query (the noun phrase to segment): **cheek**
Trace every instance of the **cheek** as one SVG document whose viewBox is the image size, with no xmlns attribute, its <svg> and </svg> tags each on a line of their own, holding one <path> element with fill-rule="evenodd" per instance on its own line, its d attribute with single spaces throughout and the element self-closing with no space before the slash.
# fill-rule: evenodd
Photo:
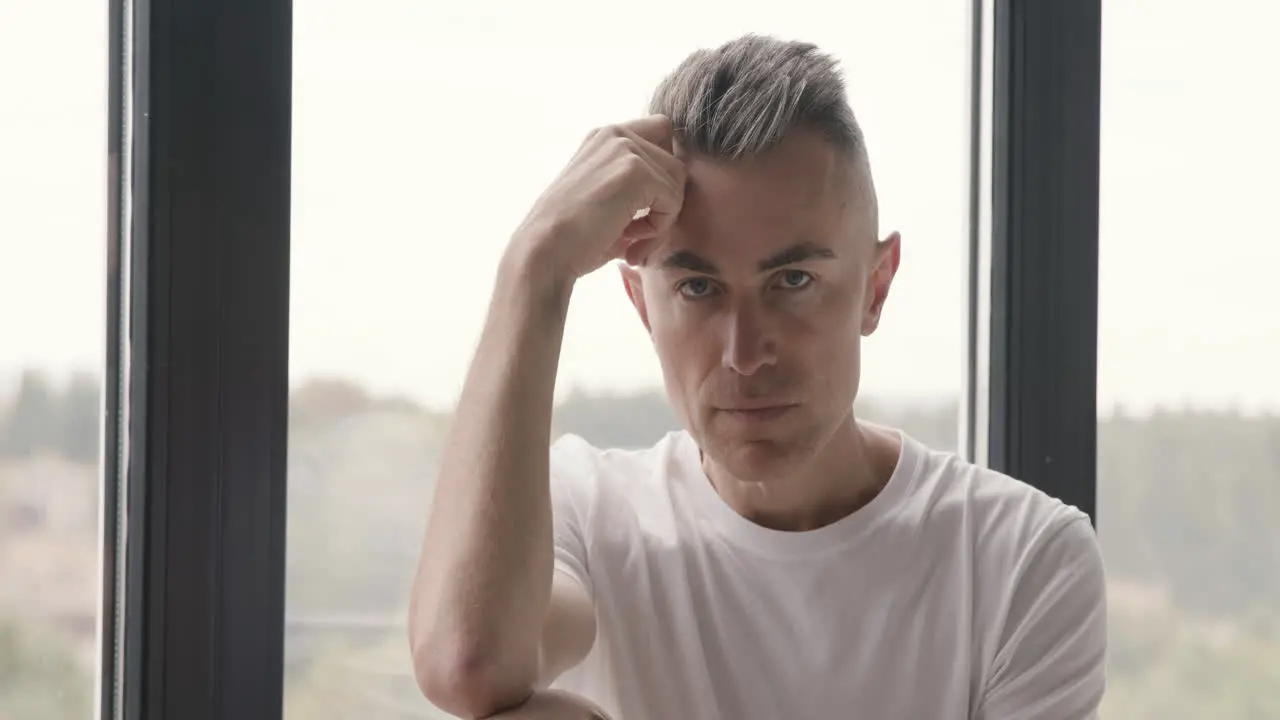
<svg viewBox="0 0 1280 720">
<path fill-rule="evenodd" d="M 861 304 L 856 288 L 836 288 L 778 306 L 777 318 L 775 324 L 781 336 L 823 346 L 823 352 L 839 352 L 846 348 L 852 340 L 856 349 L 856 339 L 860 334 L 862 311 Z"/>
<path fill-rule="evenodd" d="M 707 332 L 699 320 L 680 299 L 666 293 L 646 291 L 645 299 L 650 321 L 650 333 L 657 352 L 668 375 L 673 369 L 685 374 L 704 364 L 698 359 L 712 352 L 709 346 L 713 336 Z"/>
<path fill-rule="evenodd" d="M 841 398 L 855 389 L 860 362 L 861 330 L 861 315 L 859 301 L 854 293 L 846 292 L 831 297 L 821 298 L 808 307 L 796 307 L 779 322 L 779 345 L 783 348 L 782 361 L 796 371 L 806 374 L 814 384 L 835 399 Z"/>
</svg>

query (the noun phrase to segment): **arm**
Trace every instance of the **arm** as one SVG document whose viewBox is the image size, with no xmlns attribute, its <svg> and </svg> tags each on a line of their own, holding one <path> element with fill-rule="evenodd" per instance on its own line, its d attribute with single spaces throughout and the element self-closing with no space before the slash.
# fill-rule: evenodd
<svg viewBox="0 0 1280 720">
<path fill-rule="evenodd" d="M 592 603 L 583 585 L 553 568 L 553 538 L 548 449 L 556 372 L 571 292 L 576 279 L 652 239 L 672 222 L 683 200 L 683 165 L 670 153 L 672 130 L 668 119 L 657 116 L 594 132 L 516 232 L 501 264 L 488 317 L 463 389 L 442 460 L 426 535 L 410 599 L 409 632 L 416 678 L 425 695 L 441 709 L 466 718 L 484 717 L 521 704 L 542 686 L 583 659 L 594 642 L 596 626 Z M 638 211 L 648 208 L 648 216 L 636 220 Z"/>
<path fill-rule="evenodd" d="M 1082 517 L 1059 527 L 1034 550 L 1018 579 L 1012 596 L 1000 646 L 974 720 L 1096 720 L 1105 688 L 1106 623 L 1105 573 L 1094 530 Z"/>
<path fill-rule="evenodd" d="M 410 631 L 415 672 L 426 696 L 443 709 L 465 717 L 480 717 L 522 702 L 541 678 L 576 664 L 589 648 L 595 633 L 594 613 L 583 589 L 564 578 L 553 585 L 551 512 L 548 485 L 548 448 L 554 384 L 569 295 L 565 287 L 533 280 L 533 264 L 511 252 L 500 271 L 489 317 L 462 393 L 441 466 L 421 559 L 411 598 Z"/>
</svg>

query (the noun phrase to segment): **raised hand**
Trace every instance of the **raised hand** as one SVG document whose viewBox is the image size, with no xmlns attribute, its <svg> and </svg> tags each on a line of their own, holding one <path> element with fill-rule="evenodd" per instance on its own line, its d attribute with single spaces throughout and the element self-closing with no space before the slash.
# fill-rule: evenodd
<svg viewBox="0 0 1280 720">
<path fill-rule="evenodd" d="M 570 282 L 619 257 L 635 261 L 649 240 L 657 238 L 669 229 L 683 205 L 686 176 L 684 163 L 673 153 L 673 127 L 668 117 L 657 115 L 592 130 L 572 160 L 539 198 L 512 240 L 526 247 L 549 270 L 565 274 Z"/>
</svg>

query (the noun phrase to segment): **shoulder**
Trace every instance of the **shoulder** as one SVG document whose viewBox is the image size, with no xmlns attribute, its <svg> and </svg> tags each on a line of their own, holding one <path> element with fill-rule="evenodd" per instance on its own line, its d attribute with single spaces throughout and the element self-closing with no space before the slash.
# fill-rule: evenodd
<svg viewBox="0 0 1280 720">
<path fill-rule="evenodd" d="M 932 541 L 940 546 L 952 541 L 952 552 L 964 553 L 970 568 L 975 632 L 990 683 L 1033 665 L 1036 657 L 1055 656 L 1064 663 L 1081 663 L 1094 673 L 1105 649 L 1105 571 L 1096 533 L 1087 514 L 1030 484 L 1006 474 L 970 463 L 952 454 L 930 450 L 916 443 L 920 466 L 914 502 L 919 503 Z"/>
<path fill-rule="evenodd" d="M 980 555 L 1011 570 L 1043 550 L 1064 545 L 1077 552 L 1096 553 L 1096 541 L 1089 518 L 1084 512 L 1020 479 L 967 461 L 954 454 L 931 449 L 908 437 L 904 437 L 904 457 L 914 454 L 918 463 L 913 501 L 930 521 L 953 539 L 958 534 L 967 538 Z"/>
<path fill-rule="evenodd" d="M 908 504 L 922 523 L 921 532 L 936 548 L 964 555 L 963 562 L 970 568 L 972 588 L 981 623 L 989 627 L 999 626 L 1033 594 L 1062 593 L 1093 605 L 1102 601 L 1104 571 L 1096 534 L 1087 513 L 1015 477 L 971 463 L 953 454 L 933 450 L 909 438 L 904 438 L 904 459 L 914 455 L 917 463 L 913 492 Z"/>
</svg>

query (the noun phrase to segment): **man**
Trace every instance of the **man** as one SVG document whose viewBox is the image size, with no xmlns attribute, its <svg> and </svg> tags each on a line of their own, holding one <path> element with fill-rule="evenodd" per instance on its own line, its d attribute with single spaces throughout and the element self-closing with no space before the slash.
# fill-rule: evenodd
<svg viewBox="0 0 1280 720">
<path fill-rule="evenodd" d="M 811 46 L 751 35 L 691 56 L 660 84 L 651 104 L 653 116 L 595 131 L 518 227 L 501 263 L 492 306 L 460 400 L 441 469 L 409 616 L 414 666 L 423 691 L 437 706 L 460 717 L 650 720 L 896 719 L 1073 720 L 1096 717 L 1104 686 L 1105 614 L 1103 567 L 1088 517 L 1020 482 L 925 447 L 905 433 L 854 419 L 861 338 L 875 331 L 900 259 L 900 237 L 880 235 L 868 154 L 833 61 Z M 661 361 L 668 394 L 686 429 L 640 452 L 597 449 L 570 435 L 548 446 L 558 355 L 574 281 L 620 258 L 624 285 Z"/>
</svg>

